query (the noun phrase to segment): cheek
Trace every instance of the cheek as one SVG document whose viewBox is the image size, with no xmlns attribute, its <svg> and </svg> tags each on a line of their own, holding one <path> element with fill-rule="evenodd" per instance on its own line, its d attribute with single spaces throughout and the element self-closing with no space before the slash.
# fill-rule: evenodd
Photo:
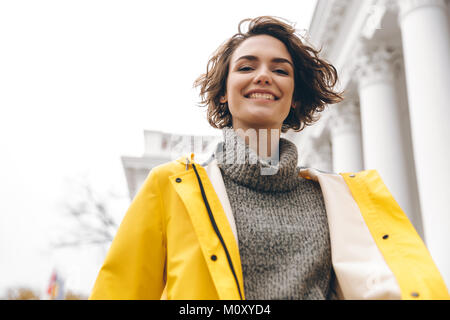
<svg viewBox="0 0 450 320">
<path fill-rule="evenodd" d="M 294 81 L 295 80 L 291 79 L 283 83 L 284 91 L 288 93 L 287 95 L 291 98 L 293 97 L 295 85 L 294 86 Z"/>
<path fill-rule="evenodd" d="M 289 110 L 292 105 L 292 104 L 295 100 L 294 99 L 294 88 L 295 90 L 293 83 L 289 83 L 285 88 L 285 91 L 284 91 L 286 94 L 284 98 L 286 100 L 286 104 L 290 105 L 289 106 Z"/>
<path fill-rule="evenodd" d="M 228 98 L 229 100 L 233 100 L 241 98 L 241 93 L 245 84 L 244 83 L 243 79 L 242 79 L 238 77 L 229 77 L 228 81 L 227 82 L 227 92 Z"/>
<path fill-rule="evenodd" d="M 295 88 L 293 80 L 291 81 L 287 81 L 284 85 L 284 92 L 286 93 L 284 98 L 286 102 L 285 101 L 286 106 L 283 111 L 286 113 L 286 117 L 288 115 L 291 108 L 292 104 L 294 101 L 294 90 Z"/>
</svg>

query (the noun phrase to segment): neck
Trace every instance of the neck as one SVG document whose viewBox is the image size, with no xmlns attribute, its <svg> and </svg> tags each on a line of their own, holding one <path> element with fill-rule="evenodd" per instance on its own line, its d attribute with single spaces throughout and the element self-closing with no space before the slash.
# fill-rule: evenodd
<svg viewBox="0 0 450 320">
<path fill-rule="evenodd" d="M 245 142 L 261 159 L 279 159 L 279 152 L 280 130 L 279 128 L 261 128 L 257 129 L 253 128 L 249 128 L 245 129 L 241 128 L 232 128 Z"/>
<path fill-rule="evenodd" d="M 275 152 L 270 152 L 272 159 L 263 159 L 253 150 L 258 150 L 260 155 L 264 154 L 263 148 L 257 148 L 257 142 L 253 149 L 250 147 L 252 139 L 258 142 L 264 141 L 263 134 L 257 135 L 255 130 L 251 131 L 247 131 L 245 136 L 241 136 L 237 133 L 246 133 L 230 128 L 222 128 L 224 142 L 219 144 L 215 151 L 215 157 L 222 173 L 237 182 L 255 189 L 267 191 L 277 191 L 289 190 L 295 187 L 298 182 L 298 174 L 297 165 L 298 161 L 297 148 L 293 143 L 286 139 L 278 138 L 277 131 L 271 131 L 266 137 L 276 136 L 270 140 L 269 144 L 265 143 L 267 152 L 275 150 L 273 141 L 277 143 L 274 145 L 280 149 Z M 248 145 L 244 140 L 248 140 Z"/>
</svg>

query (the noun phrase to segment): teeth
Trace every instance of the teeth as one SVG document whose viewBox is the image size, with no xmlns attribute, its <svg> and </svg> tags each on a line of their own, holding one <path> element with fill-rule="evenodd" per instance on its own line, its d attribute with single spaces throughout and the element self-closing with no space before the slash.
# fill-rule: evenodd
<svg viewBox="0 0 450 320">
<path fill-rule="evenodd" d="M 264 93 L 253 93 L 249 95 L 249 98 L 258 99 L 262 99 L 275 100 L 275 98 L 272 94 Z"/>
</svg>

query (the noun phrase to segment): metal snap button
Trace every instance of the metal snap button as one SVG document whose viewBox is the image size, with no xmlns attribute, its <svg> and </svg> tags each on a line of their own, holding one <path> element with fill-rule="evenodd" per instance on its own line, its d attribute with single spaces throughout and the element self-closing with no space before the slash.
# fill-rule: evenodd
<svg viewBox="0 0 450 320">
<path fill-rule="evenodd" d="M 389 235 L 385 234 L 382 238 L 385 240 L 388 239 Z"/>
<path fill-rule="evenodd" d="M 419 293 L 415 292 L 413 292 L 412 291 L 411 296 L 416 298 L 419 297 Z"/>
<path fill-rule="evenodd" d="M 176 178 L 175 182 L 176 181 L 178 183 L 179 183 L 183 180 L 180 178 Z"/>
<path fill-rule="evenodd" d="M 351 174 L 351 175 L 348 176 L 351 177 L 353 178 L 357 176 L 355 174 Z"/>
<path fill-rule="evenodd" d="M 211 258 L 212 261 L 216 261 L 217 260 L 217 256 L 216 255 L 212 255 Z"/>
</svg>

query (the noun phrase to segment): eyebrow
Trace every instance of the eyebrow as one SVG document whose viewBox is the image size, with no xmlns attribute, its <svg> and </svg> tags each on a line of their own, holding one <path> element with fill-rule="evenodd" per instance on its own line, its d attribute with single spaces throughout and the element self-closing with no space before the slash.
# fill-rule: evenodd
<svg viewBox="0 0 450 320">
<path fill-rule="evenodd" d="M 244 60 L 242 59 L 253 61 L 259 60 L 258 57 L 251 55 L 244 55 L 235 60 L 235 63 L 239 61 L 240 60 Z M 280 63 L 286 63 L 290 64 L 292 68 L 294 68 L 292 63 L 287 59 L 279 57 L 278 57 L 271 59 L 271 62 Z"/>
</svg>

